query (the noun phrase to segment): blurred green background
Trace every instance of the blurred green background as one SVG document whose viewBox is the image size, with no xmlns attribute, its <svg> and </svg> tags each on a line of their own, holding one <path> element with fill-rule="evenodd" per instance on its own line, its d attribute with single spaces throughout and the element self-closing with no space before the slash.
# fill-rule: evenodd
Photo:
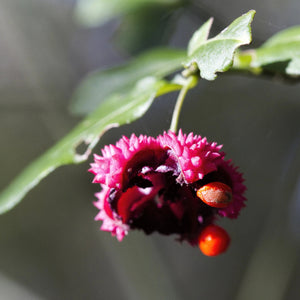
<svg viewBox="0 0 300 300">
<path fill-rule="evenodd" d="M 185 132 L 193 131 L 224 145 L 224 151 L 244 173 L 247 186 L 247 206 L 236 221 L 219 220 L 231 235 L 232 243 L 227 253 L 215 258 L 207 258 L 196 248 L 175 242 L 173 238 L 156 235 L 146 236 L 141 232 L 131 232 L 121 244 L 107 233 L 99 231 L 100 223 L 92 221 L 98 210 L 92 206 L 98 186 L 91 184 L 92 175 L 87 172 L 88 163 L 60 168 L 43 181 L 15 209 L 0 217 L 0 299 L 89 299 L 148 300 L 206 299 L 210 300 L 295 299 L 300 298 L 300 172 L 300 86 L 284 84 L 276 79 L 272 81 L 224 74 L 212 82 L 203 81 L 189 93 L 181 115 L 180 126 Z M 70 114 L 68 109 L 74 89 L 89 71 L 116 65 L 128 59 L 133 54 L 153 45 L 167 44 L 184 48 L 193 32 L 211 16 L 215 17 L 214 30 L 221 30 L 234 19 L 250 9 L 257 11 L 253 24 L 253 46 L 258 46 L 271 35 L 283 29 L 300 23 L 300 5 L 298 0 L 275 1 L 221 0 L 197 1 L 181 7 L 173 8 L 172 13 L 160 8 L 146 8 L 137 13 L 110 20 L 100 27 L 86 28 L 74 20 L 74 0 L 0 0 L 0 163 L 1 167 L 0 188 L 4 188 L 25 166 L 70 130 L 81 119 Z M 115 142 L 123 134 L 139 133 L 156 135 L 169 128 L 176 93 L 155 102 L 143 118 L 131 124 L 106 133 L 97 148 L 98 153 L 104 144 Z M 141 24 L 140 29 L 146 28 L 149 32 L 141 37 L 133 24 Z M 155 29 L 154 22 L 162 26 Z"/>
</svg>

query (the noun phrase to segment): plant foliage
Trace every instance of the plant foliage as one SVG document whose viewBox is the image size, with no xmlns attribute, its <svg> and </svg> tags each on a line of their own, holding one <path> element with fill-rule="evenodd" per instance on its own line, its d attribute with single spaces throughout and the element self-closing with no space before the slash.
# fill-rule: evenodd
<svg viewBox="0 0 300 300">
<path fill-rule="evenodd" d="M 66 136 L 39 158 L 29 165 L 0 195 L 0 213 L 4 213 L 19 203 L 26 193 L 40 182 L 46 176 L 60 166 L 79 163 L 86 160 L 102 135 L 110 128 L 134 121 L 145 113 L 155 98 L 164 94 L 179 90 L 183 87 L 190 89 L 197 83 L 196 74 L 201 78 L 209 80 L 214 80 L 219 72 L 230 70 L 242 73 L 246 71 L 257 76 L 266 72 L 274 74 L 279 73 L 292 78 L 300 76 L 300 27 L 298 26 L 285 30 L 275 35 L 258 48 L 240 52 L 239 47 L 250 43 L 252 38 L 250 25 L 256 12 L 252 10 L 235 20 L 226 28 L 213 38 L 209 38 L 209 33 L 213 22 L 211 18 L 195 32 L 188 44 L 187 50 L 178 50 L 167 48 L 163 48 L 151 50 L 124 64 L 110 69 L 95 72 L 83 80 L 76 92 L 70 109 L 77 114 L 91 113 Z M 117 15 L 124 14 L 146 4 L 154 3 L 175 4 L 176 0 L 153 1 L 147 0 L 134 0 L 126 1 L 126 7 L 123 0 L 107 0 L 103 1 L 89 0 L 79 2 L 78 11 L 80 16 L 93 24 L 100 24 Z M 177 74 L 172 82 L 164 79 L 183 67 L 187 68 L 182 73 L 187 79 Z M 86 151 L 82 154 L 77 153 L 77 147 L 82 144 L 86 144 Z"/>
</svg>

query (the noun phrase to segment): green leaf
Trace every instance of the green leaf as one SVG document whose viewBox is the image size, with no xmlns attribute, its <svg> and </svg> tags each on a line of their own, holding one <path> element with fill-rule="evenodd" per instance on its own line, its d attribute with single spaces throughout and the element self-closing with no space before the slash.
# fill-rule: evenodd
<svg viewBox="0 0 300 300">
<path fill-rule="evenodd" d="M 292 42 L 300 42 L 300 26 L 298 25 L 296 26 L 294 26 L 281 31 L 277 33 L 267 40 L 261 47 L 261 48 L 265 48 Z"/>
<path fill-rule="evenodd" d="M 252 60 L 250 66 L 253 67 L 260 67 L 264 70 L 267 70 L 279 73 L 283 73 L 295 77 L 300 76 L 300 26 L 295 26 L 282 31 L 276 34 L 268 40 L 260 47 L 251 51 Z"/>
<path fill-rule="evenodd" d="M 91 152 L 98 142 L 101 135 L 110 128 L 131 122 L 140 117 L 145 113 L 151 104 L 155 97 L 177 90 L 181 88 L 180 84 L 171 83 L 151 77 L 148 77 L 138 82 L 132 92 L 127 95 L 120 95 L 111 97 L 101 104 L 97 110 L 87 117 L 64 138 L 26 168 L 0 195 L 0 213 L 4 213 L 12 208 L 35 186 L 46 176 L 60 166 L 71 164 L 79 163 L 86 160 Z M 80 154 L 76 153 L 76 148 L 83 143 L 87 144 L 85 154 Z"/>
<path fill-rule="evenodd" d="M 167 48 L 161 48 L 149 51 L 139 56 L 135 59 L 123 65 L 109 69 L 95 72 L 90 75 L 80 84 L 73 97 L 70 108 L 72 113 L 77 114 L 85 114 L 92 111 L 105 99 L 113 94 L 123 94 L 128 92 L 135 84 L 141 78 L 149 76 L 154 76 L 158 78 L 162 78 L 181 68 L 181 62 L 186 56 L 184 51 Z"/>
<path fill-rule="evenodd" d="M 187 53 L 189 57 L 192 53 L 193 53 L 203 44 L 207 41 L 211 27 L 213 22 L 213 18 L 210 18 L 207 22 L 202 25 L 193 35 L 188 44 L 188 48 Z"/>
<path fill-rule="evenodd" d="M 189 44 L 189 52 L 193 51 L 184 62 L 184 66 L 187 68 L 193 68 L 196 64 L 200 72 L 200 76 L 205 79 L 210 80 L 215 80 L 217 72 L 223 72 L 228 70 L 232 65 L 234 56 L 236 49 L 242 45 L 250 44 L 252 38 L 251 35 L 251 28 L 250 26 L 256 11 L 251 10 L 234 21 L 225 29 L 219 34 L 213 38 L 207 40 L 203 37 L 208 33 L 209 21 L 206 23 L 199 29 L 200 33 L 193 37 Z"/>
<path fill-rule="evenodd" d="M 156 4 L 159 5 L 171 5 L 175 4 L 179 2 L 179 0 L 78 0 L 77 4 L 75 8 L 75 16 L 78 21 L 82 24 L 86 26 L 98 26 L 103 24 L 111 19 L 132 12 L 134 12 L 138 9 L 144 6 Z"/>
</svg>

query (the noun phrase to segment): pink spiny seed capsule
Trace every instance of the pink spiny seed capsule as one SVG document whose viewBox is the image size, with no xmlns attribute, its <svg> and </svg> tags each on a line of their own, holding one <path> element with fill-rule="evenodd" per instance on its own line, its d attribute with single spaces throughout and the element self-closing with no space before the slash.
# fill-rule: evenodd
<svg viewBox="0 0 300 300">
<path fill-rule="evenodd" d="M 231 188 L 227 185 L 223 183 L 219 182 L 212 182 L 203 186 L 199 189 L 198 189 L 196 193 L 198 198 L 200 198 L 203 202 L 212 207 L 219 208 L 223 208 L 227 207 L 232 200 L 232 192 Z"/>
</svg>

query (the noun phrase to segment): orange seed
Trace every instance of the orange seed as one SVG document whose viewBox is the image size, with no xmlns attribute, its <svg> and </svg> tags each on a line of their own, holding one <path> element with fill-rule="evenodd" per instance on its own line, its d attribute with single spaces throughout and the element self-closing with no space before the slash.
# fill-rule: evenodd
<svg viewBox="0 0 300 300">
<path fill-rule="evenodd" d="M 200 198 L 203 202 L 212 207 L 219 208 L 223 208 L 227 207 L 232 200 L 232 189 L 227 185 L 221 182 L 212 182 L 203 186 L 199 189 L 198 189 L 196 193 L 198 198 Z"/>
</svg>

